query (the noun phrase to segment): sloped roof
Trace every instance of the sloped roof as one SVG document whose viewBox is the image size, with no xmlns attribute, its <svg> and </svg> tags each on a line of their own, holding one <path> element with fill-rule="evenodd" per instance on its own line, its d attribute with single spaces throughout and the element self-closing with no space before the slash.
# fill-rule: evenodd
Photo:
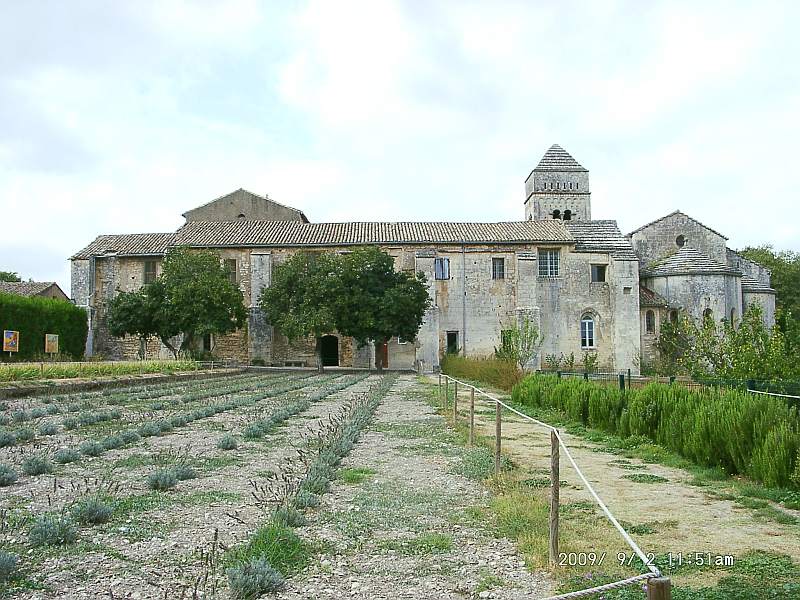
<svg viewBox="0 0 800 600">
<path fill-rule="evenodd" d="M 742 275 L 742 290 L 751 293 L 764 293 L 775 294 L 776 292 L 774 289 L 746 273 Z"/>
<path fill-rule="evenodd" d="M 36 296 L 47 290 L 54 285 L 58 287 L 55 282 L 4 282 L 0 281 L 0 292 L 5 293 L 29 297 Z"/>
<path fill-rule="evenodd" d="M 553 144 L 546 152 L 533 171 L 576 171 L 589 172 L 581 165 L 568 153 L 558 144 Z"/>
<path fill-rule="evenodd" d="M 741 275 L 741 273 L 728 265 L 710 258 L 691 247 L 685 245 L 674 254 L 642 269 L 642 276 L 648 277 L 653 276 L 666 276 L 688 274 L 724 274 Z"/>
<path fill-rule="evenodd" d="M 564 225 L 576 240 L 576 252 L 608 252 L 616 258 L 634 260 L 638 260 L 630 240 L 621 234 L 616 221 L 612 220 L 595 220 L 591 221 L 563 221 Z"/>
<path fill-rule="evenodd" d="M 259 247 L 298 246 L 333 246 L 373 244 L 448 243 L 525 243 L 534 242 L 557 243 L 570 243 L 575 240 L 560 220 L 487 223 L 419 222 L 359 222 L 337 223 L 304 223 L 292 221 L 265 221 L 242 220 L 213 222 L 203 221 L 188 222 L 177 231 L 175 244 L 202 247 Z"/>
<path fill-rule="evenodd" d="M 640 306 L 647 307 L 668 307 L 668 301 L 660 295 L 646 287 L 640 284 L 639 290 L 640 296 Z"/>
<path fill-rule="evenodd" d="M 100 235 L 94 241 L 71 257 L 72 260 L 79 259 L 87 259 L 91 256 L 99 256 L 110 253 L 115 253 L 121 256 L 136 256 L 159 255 L 164 254 L 169 247 L 175 243 L 175 233 L 146 233 L 144 234 Z"/>
<path fill-rule="evenodd" d="M 699 221 L 677 209 L 676 211 L 650 222 L 627 234 L 628 238 L 639 232 L 650 227 L 655 224 L 674 216 L 680 215 L 690 220 L 726 240 L 729 240 L 726 236 L 711 228 Z"/>
</svg>

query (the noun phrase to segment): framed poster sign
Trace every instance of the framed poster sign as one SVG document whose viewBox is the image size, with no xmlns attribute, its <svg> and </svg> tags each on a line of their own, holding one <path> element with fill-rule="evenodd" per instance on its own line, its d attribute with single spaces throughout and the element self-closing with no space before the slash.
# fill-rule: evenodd
<svg viewBox="0 0 800 600">
<path fill-rule="evenodd" d="M 19 332 L 11 330 L 3 330 L 3 352 L 19 352 Z"/>
<path fill-rule="evenodd" d="M 57 354 L 59 350 L 59 334 L 45 334 L 45 353 L 52 354 Z"/>
</svg>

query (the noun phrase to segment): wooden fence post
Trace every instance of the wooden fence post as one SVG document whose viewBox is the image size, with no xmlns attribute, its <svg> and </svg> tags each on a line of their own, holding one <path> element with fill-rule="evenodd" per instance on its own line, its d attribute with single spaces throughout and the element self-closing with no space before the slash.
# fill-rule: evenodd
<svg viewBox="0 0 800 600">
<path fill-rule="evenodd" d="M 495 429 L 495 475 L 498 476 L 501 470 L 501 440 L 502 418 L 501 416 L 502 412 L 502 408 L 500 402 L 496 402 Z"/>
<path fill-rule="evenodd" d="M 475 393 L 475 389 L 476 388 L 472 387 L 470 397 L 470 409 L 469 432 L 469 446 L 474 446 L 474 407 Z"/>
<path fill-rule="evenodd" d="M 445 393 L 443 401 L 443 408 L 447 407 L 449 403 L 449 378 L 445 377 Z"/>
<path fill-rule="evenodd" d="M 438 382 L 437 395 L 439 403 L 440 404 L 441 404 L 442 392 L 442 377 L 441 373 L 439 373 L 438 378 Z"/>
<path fill-rule="evenodd" d="M 647 580 L 647 600 L 671 600 L 671 582 L 669 578 L 665 577 L 659 577 L 655 578 L 651 578 Z"/>
<path fill-rule="evenodd" d="M 549 520 L 549 558 L 551 566 L 555 566 L 558 562 L 559 544 L 559 530 L 560 476 L 560 456 L 559 441 L 555 430 L 551 430 L 551 496 Z"/>
<path fill-rule="evenodd" d="M 454 427 L 457 423 L 458 415 L 457 411 L 458 409 L 458 383 L 457 380 L 454 384 L 454 391 L 453 414 L 453 421 Z"/>
</svg>

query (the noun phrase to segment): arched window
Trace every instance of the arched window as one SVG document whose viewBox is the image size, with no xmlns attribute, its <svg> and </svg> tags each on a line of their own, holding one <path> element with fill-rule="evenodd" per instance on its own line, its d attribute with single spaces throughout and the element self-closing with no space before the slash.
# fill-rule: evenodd
<svg viewBox="0 0 800 600">
<path fill-rule="evenodd" d="M 650 334 L 655 333 L 655 315 L 653 310 L 648 310 L 646 313 L 645 318 L 646 332 Z"/>
<path fill-rule="evenodd" d="M 563 214 L 563 220 L 567 221 L 570 220 L 571 220 L 572 212 L 571 210 L 565 210 Z"/>
<path fill-rule="evenodd" d="M 684 246 L 686 242 L 686 239 L 684 235 L 678 235 L 676 239 L 676 245 L 680 248 Z"/>
<path fill-rule="evenodd" d="M 561 214 L 560 210 L 557 209 L 553 211 L 552 214 L 553 219 L 561 219 Z"/>
<path fill-rule="evenodd" d="M 581 349 L 591 349 L 595 348 L 595 321 L 591 314 L 586 314 L 581 319 Z"/>
</svg>

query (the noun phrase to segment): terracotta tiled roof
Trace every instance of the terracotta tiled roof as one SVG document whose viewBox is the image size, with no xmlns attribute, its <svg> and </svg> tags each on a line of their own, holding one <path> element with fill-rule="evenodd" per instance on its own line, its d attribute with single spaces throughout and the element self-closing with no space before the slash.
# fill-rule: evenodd
<svg viewBox="0 0 800 600">
<path fill-rule="evenodd" d="M 563 223 L 576 240 L 576 252 L 608 252 L 616 258 L 634 260 L 639 259 L 634 251 L 630 240 L 621 234 L 616 221 L 610 220 L 595 220 L 591 221 L 567 221 Z"/>
<path fill-rule="evenodd" d="M 408 222 L 303 223 L 292 221 L 257 221 L 241 220 L 220 222 L 199 221 L 187 223 L 176 232 L 175 244 L 199 247 L 254 247 L 305 246 L 336 246 L 370 244 L 461 243 L 572 243 L 574 238 L 559 220 L 488 223 Z"/>
<path fill-rule="evenodd" d="M 727 237 L 715 230 L 709 227 L 696 219 L 693 218 L 679 210 L 676 210 L 669 214 L 650 222 L 627 234 L 627 238 L 653 225 L 671 217 L 678 215 L 680 215 L 692 221 L 726 240 L 728 239 Z"/>
<path fill-rule="evenodd" d="M 26 282 L 0 282 L 0 292 L 5 293 L 31 297 L 36 296 L 40 294 L 56 284 L 55 282 Z"/>
<path fill-rule="evenodd" d="M 115 253 L 121 256 L 136 256 L 159 255 L 164 254 L 169 246 L 173 245 L 176 237 L 174 233 L 151 233 L 147 234 L 100 235 L 90 244 L 71 257 L 72 260 L 79 259 L 86 259 L 92 256 L 101 256 L 106 254 Z"/>
<path fill-rule="evenodd" d="M 564 149 L 555 143 L 549 148 L 536 167 L 534 171 L 578 171 L 589 172 L 581 165 L 568 153 Z"/>
<path fill-rule="evenodd" d="M 695 249 L 685 245 L 676 253 L 662 260 L 647 266 L 642 271 L 642 277 L 657 276 L 666 276 L 688 274 L 724 274 L 741 275 L 741 273 L 728 265 L 707 257 Z"/>
<path fill-rule="evenodd" d="M 645 307 L 667 307 L 668 304 L 667 300 L 655 292 L 640 284 L 639 293 L 640 291 L 640 306 Z"/>
</svg>

